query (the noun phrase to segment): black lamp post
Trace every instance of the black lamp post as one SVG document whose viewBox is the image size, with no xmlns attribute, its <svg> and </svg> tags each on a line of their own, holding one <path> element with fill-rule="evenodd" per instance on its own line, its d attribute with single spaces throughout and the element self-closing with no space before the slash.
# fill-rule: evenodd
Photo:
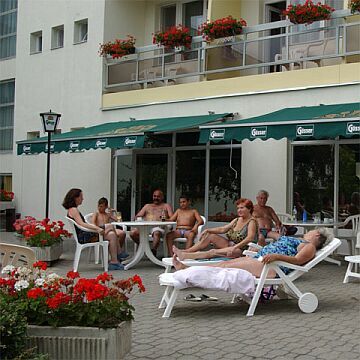
<svg viewBox="0 0 360 360">
<path fill-rule="evenodd" d="M 54 113 L 50 110 L 49 112 L 44 113 L 40 113 L 40 115 L 42 119 L 44 131 L 48 134 L 47 151 L 47 168 L 46 191 L 46 212 L 45 217 L 48 218 L 49 212 L 49 194 L 50 172 L 50 165 L 51 143 L 51 133 L 55 132 L 58 124 L 58 122 L 61 116 L 61 114 Z"/>
</svg>

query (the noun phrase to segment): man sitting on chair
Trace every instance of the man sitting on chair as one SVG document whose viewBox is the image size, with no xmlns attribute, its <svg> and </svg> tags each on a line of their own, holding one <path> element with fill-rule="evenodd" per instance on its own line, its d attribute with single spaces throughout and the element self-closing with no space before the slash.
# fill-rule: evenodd
<svg viewBox="0 0 360 360">
<path fill-rule="evenodd" d="M 196 209 L 190 209 L 190 200 L 188 196 L 180 195 L 179 202 L 180 208 L 170 217 L 169 221 L 176 221 L 177 223 L 176 229 L 170 232 L 166 235 L 166 239 L 169 253 L 170 257 L 174 255 L 172 250 L 174 239 L 179 237 L 186 238 L 185 250 L 191 247 L 196 236 L 198 232 L 198 227 L 204 223 L 200 215 Z"/>
<path fill-rule="evenodd" d="M 153 192 L 153 203 L 146 204 L 136 215 L 136 218 L 141 217 L 148 221 L 160 221 L 163 213 L 165 213 L 167 218 L 173 216 L 173 211 L 171 205 L 164 203 L 164 196 L 161 190 L 158 189 Z M 161 227 L 154 227 L 151 232 L 153 240 L 153 246 L 152 251 L 155 257 L 156 255 L 157 249 L 160 243 L 160 237 L 164 234 L 165 230 Z M 139 231 L 135 228 L 130 234 L 131 237 L 135 242 L 139 243 Z"/>
</svg>

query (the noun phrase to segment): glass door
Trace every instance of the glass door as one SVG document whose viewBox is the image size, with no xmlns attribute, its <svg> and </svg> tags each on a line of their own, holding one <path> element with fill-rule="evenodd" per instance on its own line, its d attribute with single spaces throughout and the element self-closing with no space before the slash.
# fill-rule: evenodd
<svg viewBox="0 0 360 360">
<path fill-rule="evenodd" d="M 167 153 L 163 152 L 162 153 L 142 154 L 136 154 L 135 161 L 136 172 L 135 173 L 135 206 L 134 213 L 136 213 L 146 204 L 152 202 L 152 194 L 154 190 L 159 189 L 163 191 L 164 195 L 164 202 L 171 202 L 170 185 L 170 167 L 169 158 Z"/>
</svg>

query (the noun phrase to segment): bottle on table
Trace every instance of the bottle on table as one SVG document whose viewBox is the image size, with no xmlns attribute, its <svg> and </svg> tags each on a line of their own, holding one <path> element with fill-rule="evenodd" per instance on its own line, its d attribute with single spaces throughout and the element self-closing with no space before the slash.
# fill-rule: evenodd
<svg viewBox="0 0 360 360">
<path fill-rule="evenodd" d="M 297 211 L 296 206 L 294 206 L 293 211 L 293 220 L 296 221 L 297 219 Z"/>
<path fill-rule="evenodd" d="M 161 213 L 160 219 L 162 220 L 160 221 L 164 221 L 162 222 L 166 221 L 166 217 L 167 219 L 166 215 L 166 211 L 164 208 Z"/>
<path fill-rule="evenodd" d="M 307 222 L 307 213 L 305 209 L 303 211 L 302 220 L 303 222 Z"/>
</svg>

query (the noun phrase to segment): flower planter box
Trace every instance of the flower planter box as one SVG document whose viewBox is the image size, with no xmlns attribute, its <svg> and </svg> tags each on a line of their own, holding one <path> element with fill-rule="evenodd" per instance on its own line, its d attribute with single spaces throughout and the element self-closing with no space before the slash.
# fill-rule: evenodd
<svg viewBox="0 0 360 360">
<path fill-rule="evenodd" d="M 62 240 L 61 242 L 50 246 L 42 247 L 31 247 L 31 248 L 35 253 L 36 259 L 39 261 L 50 262 L 59 259 L 63 251 L 63 247 Z"/>
<path fill-rule="evenodd" d="M 132 335 L 131 328 L 131 321 L 126 321 L 119 324 L 118 328 L 110 328 L 106 329 L 89 327 L 79 327 L 75 326 L 54 328 L 49 326 L 42 326 L 28 325 L 28 329 L 27 333 L 29 337 L 27 343 L 27 348 L 36 347 L 39 353 L 49 354 L 50 359 L 54 359 L 71 360 L 69 359 L 83 360 L 97 359 L 108 360 L 123 359 L 126 354 L 130 352 Z"/>
</svg>

